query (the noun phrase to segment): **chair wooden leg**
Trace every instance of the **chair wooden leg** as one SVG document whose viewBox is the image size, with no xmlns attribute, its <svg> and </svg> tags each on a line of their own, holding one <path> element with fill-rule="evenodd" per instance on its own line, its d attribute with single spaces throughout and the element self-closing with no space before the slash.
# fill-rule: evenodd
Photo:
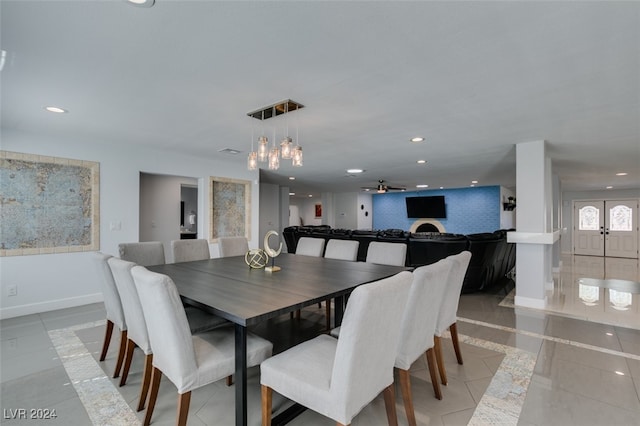
<svg viewBox="0 0 640 426">
<path fill-rule="evenodd" d="M 407 418 L 409 426 L 416 426 L 416 421 L 412 399 L 411 386 L 410 379 L 410 375 L 408 370 L 398 369 L 399 376 L 404 405 Z"/>
<path fill-rule="evenodd" d="M 327 331 L 331 330 L 331 301 L 329 298 L 326 302 L 326 327 Z"/>
<path fill-rule="evenodd" d="M 162 376 L 162 372 L 158 369 L 154 367 L 152 375 L 150 391 L 149 399 L 144 418 L 143 426 L 149 426 L 150 422 L 153 412 L 157 398 L 160 383 Z"/>
<path fill-rule="evenodd" d="M 189 391 L 178 395 L 178 408 L 176 424 L 178 426 L 186 426 L 191 396 L 191 391 Z"/>
<path fill-rule="evenodd" d="M 444 385 L 447 385 L 447 381 L 446 370 L 444 365 L 441 344 L 441 338 L 438 336 L 434 336 L 434 348 L 437 364 L 441 379 L 441 383 Z"/>
<path fill-rule="evenodd" d="M 153 354 L 149 354 L 145 356 L 145 362 L 144 369 L 143 378 L 139 400 L 139 403 L 137 409 L 138 412 L 143 410 L 145 406 L 149 387 L 151 380 L 151 376 L 153 368 L 152 363 L 153 358 Z"/>
<path fill-rule="evenodd" d="M 131 339 L 128 338 L 124 364 L 121 375 L 121 379 L 119 385 L 120 386 L 124 386 L 126 383 L 128 375 L 132 361 L 133 356 L 136 345 Z"/>
<path fill-rule="evenodd" d="M 385 405 L 387 416 L 389 426 L 398 426 L 397 417 L 395 402 L 395 396 L 394 387 L 393 383 L 383 390 L 384 396 Z"/>
<path fill-rule="evenodd" d="M 463 361 L 461 353 L 460 348 L 457 329 L 457 322 L 454 322 L 449 328 L 451 335 L 452 340 L 458 364 L 463 366 Z"/>
<path fill-rule="evenodd" d="M 107 319 L 103 345 L 99 361 L 104 361 L 106 357 L 112 334 L 114 325 L 112 321 L 108 320 Z"/>
<path fill-rule="evenodd" d="M 442 393 L 440 388 L 440 384 L 436 373 L 437 365 L 436 367 L 437 362 L 436 360 L 435 351 L 431 348 L 426 351 L 426 358 L 431 380 L 433 385 L 435 396 L 438 400 L 442 400 Z"/>
<path fill-rule="evenodd" d="M 119 377 L 123 362 L 126 350 L 127 340 L 127 330 L 121 331 L 120 345 L 118 356 L 114 373 L 113 378 Z"/>
<path fill-rule="evenodd" d="M 230 375 L 226 377 L 226 385 L 228 386 L 232 386 L 233 384 L 233 375 Z"/>
<path fill-rule="evenodd" d="M 262 404 L 261 402 L 262 410 L 262 426 L 271 426 L 272 406 L 272 389 L 264 385 L 261 385 L 261 396 Z"/>
</svg>

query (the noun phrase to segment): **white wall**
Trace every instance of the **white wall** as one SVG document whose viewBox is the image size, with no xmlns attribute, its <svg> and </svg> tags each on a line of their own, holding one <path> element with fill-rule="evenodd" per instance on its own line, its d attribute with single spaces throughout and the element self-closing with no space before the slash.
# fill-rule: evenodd
<svg viewBox="0 0 640 426">
<path fill-rule="evenodd" d="M 516 215 L 515 210 L 509 211 L 504 210 L 502 203 L 508 202 L 508 197 L 516 197 L 515 191 L 509 189 L 505 187 L 500 187 L 500 225 L 500 229 L 516 229 L 516 223 L 515 219 Z M 517 198 L 516 200 L 516 206 L 517 204 Z"/>
<path fill-rule="evenodd" d="M 373 196 L 369 193 L 358 193 L 357 198 L 357 226 L 353 229 L 364 230 L 372 230 L 373 226 Z"/>
<path fill-rule="evenodd" d="M 209 176 L 226 177 L 252 181 L 251 227 L 252 231 L 250 246 L 258 246 L 259 190 L 258 173 L 247 171 L 243 161 L 237 164 L 230 162 L 224 154 L 215 153 L 210 156 L 189 157 L 176 152 L 144 149 L 121 142 L 99 140 L 95 139 L 69 140 L 61 135 L 39 135 L 22 132 L 15 132 L 2 129 L 2 150 L 100 162 L 100 251 L 117 256 L 117 246 L 120 242 L 137 241 L 139 236 L 139 172 L 195 177 L 206 183 L 199 193 L 199 218 L 208 217 L 204 213 L 209 204 L 208 184 Z M 101 301 L 102 297 L 89 253 L 61 254 L 6 257 L 0 258 L 0 318 L 40 312 Z M 209 221 L 199 221 L 198 232 L 202 235 L 209 235 Z M 18 295 L 6 297 L 8 286 L 18 286 Z M 120 222 L 121 228 L 117 231 L 109 231 L 111 222 Z"/>
<path fill-rule="evenodd" d="M 298 206 L 303 225 L 322 225 L 322 218 L 315 218 L 315 204 L 323 204 L 320 200 L 312 198 L 301 200 L 296 200 L 295 202 Z M 323 208 L 324 211 L 324 205 Z"/>
<path fill-rule="evenodd" d="M 358 229 L 357 202 L 357 193 L 336 193 L 333 198 L 334 202 L 335 224 L 335 228 L 340 229 Z"/>
</svg>

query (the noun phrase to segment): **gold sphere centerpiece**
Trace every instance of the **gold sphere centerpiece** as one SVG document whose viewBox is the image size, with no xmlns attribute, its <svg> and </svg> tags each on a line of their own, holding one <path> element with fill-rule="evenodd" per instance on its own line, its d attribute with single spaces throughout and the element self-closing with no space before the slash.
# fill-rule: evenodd
<svg viewBox="0 0 640 426">
<path fill-rule="evenodd" d="M 261 249 L 250 249 L 245 255 L 245 263 L 252 268 L 259 269 L 265 267 L 268 262 L 269 258 L 265 251 Z"/>
</svg>

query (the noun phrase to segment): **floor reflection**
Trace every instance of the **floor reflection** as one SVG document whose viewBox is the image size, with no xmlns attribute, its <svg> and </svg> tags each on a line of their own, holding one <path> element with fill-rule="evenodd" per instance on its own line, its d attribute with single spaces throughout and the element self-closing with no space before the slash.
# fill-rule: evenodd
<svg viewBox="0 0 640 426">
<path fill-rule="evenodd" d="M 577 256 L 567 255 L 562 257 L 562 266 L 559 273 L 554 275 L 554 288 L 548 291 L 548 305 L 546 310 L 572 317 L 585 320 L 640 329 L 640 271 L 638 259 L 611 258 L 588 256 Z"/>
</svg>

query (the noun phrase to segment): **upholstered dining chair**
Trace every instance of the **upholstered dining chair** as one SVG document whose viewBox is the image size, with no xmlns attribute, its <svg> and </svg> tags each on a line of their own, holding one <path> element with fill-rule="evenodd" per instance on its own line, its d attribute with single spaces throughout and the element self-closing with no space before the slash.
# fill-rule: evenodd
<svg viewBox="0 0 640 426">
<path fill-rule="evenodd" d="M 121 298 L 125 319 L 128 325 L 127 342 L 127 347 L 119 385 L 122 386 L 126 384 L 135 348 L 139 347 L 145 356 L 143 378 L 137 411 L 141 411 L 144 407 L 151 377 L 153 355 L 149 339 L 147 328 L 139 298 L 131 272 L 132 268 L 137 264 L 113 257 L 107 260 Z M 191 333 L 197 333 L 207 331 L 230 323 L 226 320 L 218 316 L 209 314 L 193 307 L 186 307 L 185 310 Z"/>
<path fill-rule="evenodd" d="M 458 254 L 450 256 L 445 259 L 452 261 L 452 268 L 449 278 L 448 283 L 445 288 L 445 292 L 438 316 L 435 333 L 434 346 L 435 353 L 442 384 L 447 384 L 446 370 L 444 364 L 441 345 L 441 336 L 449 328 L 458 364 L 462 365 L 463 361 L 460 348 L 457 330 L 457 313 L 460 296 L 464 279 L 472 254 L 468 251 L 464 251 Z"/>
<path fill-rule="evenodd" d="M 379 264 L 399 266 L 404 266 L 406 258 L 407 245 L 403 243 L 394 243 L 374 241 L 370 243 L 367 251 L 366 262 Z"/>
<path fill-rule="evenodd" d="M 114 324 L 120 331 L 120 345 L 113 378 L 118 378 L 122 365 L 124 359 L 127 339 L 127 326 L 121 301 L 108 261 L 112 256 L 104 254 L 100 252 L 92 253 L 92 259 L 99 277 L 100 285 L 103 295 L 106 312 L 106 329 L 101 354 L 99 360 L 104 362 L 113 332 Z"/>
<path fill-rule="evenodd" d="M 324 249 L 325 244 L 325 240 L 321 238 L 301 237 L 298 241 L 296 249 L 296 255 L 302 255 L 318 257 L 322 257 Z"/>
<path fill-rule="evenodd" d="M 325 252 L 324 257 L 326 258 L 342 260 L 355 261 L 357 260 L 357 257 L 359 245 L 359 241 L 352 240 L 330 239 L 327 243 Z"/>
<path fill-rule="evenodd" d="M 261 364 L 262 406 L 262 426 L 271 425 L 272 395 L 274 391 L 304 406 L 332 419 L 341 425 L 348 425 L 357 414 L 381 392 L 383 392 L 389 425 L 397 424 L 393 380 L 393 367 L 397 352 L 397 346 L 400 336 L 400 326 L 412 281 L 412 273 L 405 271 L 391 277 L 357 287 L 352 293 L 345 311 L 340 337 L 336 339 L 326 335 L 322 335 L 298 345 L 268 359 Z"/>
<path fill-rule="evenodd" d="M 177 387 L 178 395 L 177 426 L 186 425 L 191 395 L 194 390 L 233 374 L 235 367 L 235 343 L 234 328 L 230 326 L 222 327 L 206 333 L 191 335 L 187 318 L 174 283 L 168 276 L 152 272 L 141 266 L 134 266 L 131 271 L 140 299 L 148 331 L 153 357 L 153 369 L 149 399 L 143 424 L 148 425 L 152 417 L 161 379 L 163 374 Z M 272 355 L 272 343 L 253 334 L 247 333 L 247 366 L 251 367 L 259 364 Z"/>
<path fill-rule="evenodd" d="M 210 254 L 208 241 L 204 239 L 192 239 L 190 240 L 175 240 L 171 241 L 171 248 L 174 259 L 174 263 L 192 261 L 210 259 Z"/>
<path fill-rule="evenodd" d="M 119 255 L 122 260 L 133 262 L 141 266 L 148 266 L 165 264 L 165 255 L 163 242 L 158 241 L 154 241 L 152 242 L 141 242 L 123 243 L 119 244 Z"/>
<path fill-rule="evenodd" d="M 332 259 L 352 261 L 356 261 L 360 242 L 352 240 L 331 239 L 327 242 L 324 256 L 325 258 Z M 326 300 L 326 326 L 327 330 L 330 330 L 331 307 L 331 300 Z"/>
<path fill-rule="evenodd" d="M 444 259 L 433 264 L 420 267 L 413 272 L 413 280 L 402 321 L 400 342 L 395 362 L 395 367 L 398 372 L 408 424 L 412 426 L 417 425 L 413 406 L 409 371 L 412 364 L 425 353 L 431 380 L 436 398 L 443 399 L 437 374 L 436 358 L 434 352 L 434 337 L 439 310 L 452 267 L 452 261 Z"/>
<path fill-rule="evenodd" d="M 222 237 L 218 239 L 220 257 L 243 256 L 249 251 L 248 241 L 246 237 Z"/>
</svg>

